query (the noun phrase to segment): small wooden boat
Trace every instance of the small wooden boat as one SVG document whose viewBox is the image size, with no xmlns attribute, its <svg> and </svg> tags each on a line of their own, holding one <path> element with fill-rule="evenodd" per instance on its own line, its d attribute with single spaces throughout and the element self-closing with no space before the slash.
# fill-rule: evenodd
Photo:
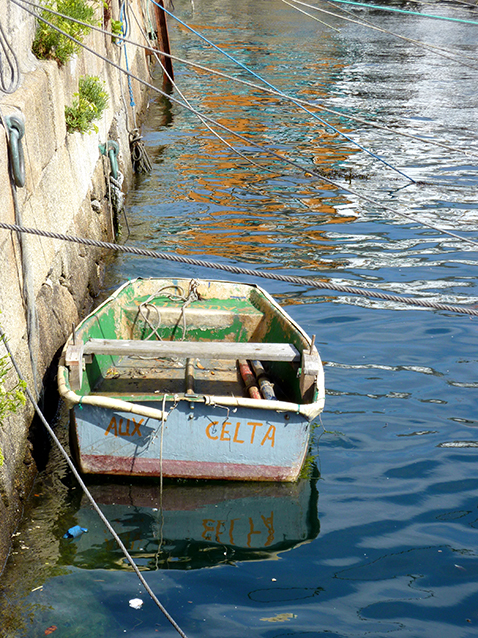
<svg viewBox="0 0 478 638">
<path fill-rule="evenodd" d="M 178 279 L 138 279 L 126 283 L 79 324 L 65 345 L 59 367 L 58 380 L 60 394 L 71 407 L 72 450 L 83 473 L 196 478 L 290 481 L 297 479 L 308 450 L 310 423 L 323 409 L 325 395 L 322 363 L 313 341 L 266 292 L 257 286 L 221 281 Z"/>
</svg>

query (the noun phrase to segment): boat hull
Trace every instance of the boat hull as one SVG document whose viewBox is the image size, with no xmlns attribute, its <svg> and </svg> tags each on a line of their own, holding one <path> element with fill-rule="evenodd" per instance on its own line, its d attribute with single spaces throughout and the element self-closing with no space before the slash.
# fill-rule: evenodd
<svg viewBox="0 0 478 638">
<path fill-rule="evenodd" d="M 166 404 L 168 415 L 165 421 L 89 405 L 75 406 L 72 411 L 72 430 L 73 444 L 81 471 L 85 473 L 212 479 L 283 481 L 295 481 L 299 475 L 308 447 L 310 425 L 300 414 L 241 408 L 233 409 L 182 401 L 175 406 Z M 160 405 L 143 403 L 150 407 L 164 407 Z"/>
<path fill-rule="evenodd" d="M 89 474 L 264 481 L 293 481 L 297 479 L 308 450 L 310 425 L 323 409 L 325 394 L 322 364 L 314 342 L 267 292 L 255 285 L 221 281 L 155 278 L 130 280 L 122 286 L 79 324 L 65 345 L 58 370 L 59 393 L 71 408 L 71 442 L 81 471 Z"/>
</svg>

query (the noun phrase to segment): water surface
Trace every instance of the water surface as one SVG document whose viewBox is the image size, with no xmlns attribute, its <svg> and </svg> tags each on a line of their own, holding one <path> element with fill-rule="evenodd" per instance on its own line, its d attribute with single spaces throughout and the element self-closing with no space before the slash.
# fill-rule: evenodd
<svg viewBox="0 0 478 638">
<path fill-rule="evenodd" d="M 158 485 L 92 481 L 92 488 L 157 595 L 188 636 L 346 637 L 390 635 L 426 638 L 465 638 L 477 633 L 478 560 L 477 555 L 478 497 L 476 391 L 477 385 L 476 318 L 319 291 L 306 286 L 244 278 L 264 286 L 316 340 L 326 365 L 327 407 L 314 430 L 308 476 L 294 486 L 166 484 L 161 497 Z M 176 14 L 281 90 L 349 114 L 466 151 L 469 155 L 401 137 L 337 116 L 320 115 L 418 182 L 414 185 L 285 100 L 175 64 L 176 81 L 194 107 L 255 142 L 298 161 L 304 169 L 288 167 L 227 134 L 228 140 L 262 167 L 239 158 L 190 113 L 160 97 L 153 95 L 143 135 L 154 166 L 151 175 L 140 176 L 128 200 L 129 244 L 219 262 L 369 287 L 412 296 L 477 305 L 476 248 L 421 225 L 419 220 L 477 238 L 477 96 L 476 26 L 356 9 L 354 18 L 365 18 L 384 29 L 455 51 L 461 56 L 459 63 L 384 33 L 314 13 L 340 31 L 333 31 L 281 2 L 175 0 Z M 2 601 L 7 636 L 41 636 L 54 625 L 56 637 L 175 635 L 82 497 L 57 454 L 52 452 L 49 470 L 37 482 L 4 579 L 7 586 Z M 203 268 L 120 255 L 109 268 L 106 289 L 131 277 L 170 275 L 240 279 Z M 173 51 L 182 57 L 257 81 L 187 30 L 169 20 Z M 476 12 L 453 4 L 428 3 L 423 12 L 476 19 Z M 349 187 L 418 220 L 404 219 L 345 191 Z M 68 526 L 85 523 L 90 532 L 71 542 L 61 538 Z M 314 168 L 344 186 L 339 189 L 305 175 Z M 145 601 L 140 611 L 128 606 L 133 597 Z"/>
</svg>

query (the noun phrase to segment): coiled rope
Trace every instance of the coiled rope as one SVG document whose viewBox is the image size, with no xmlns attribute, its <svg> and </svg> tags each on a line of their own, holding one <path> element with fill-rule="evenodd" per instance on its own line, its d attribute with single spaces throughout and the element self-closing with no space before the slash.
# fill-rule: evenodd
<svg viewBox="0 0 478 638">
<path fill-rule="evenodd" d="M 346 285 L 320 281 L 312 278 L 297 276 L 292 276 L 206 261 L 182 256 L 171 253 L 167 253 L 144 249 L 107 242 L 67 235 L 50 231 L 24 227 L 0 221 L 0 228 L 21 233 L 27 233 L 43 237 L 87 245 L 130 254 L 164 260 L 212 269 L 225 271 L 231 273 L 309 286 L 314 288 L 327 290 L 349 294 L 425 308 L 440 310 L 469 315 L 478 316 L 478 310 L 469 307 L 446 304 L 423 299 L 414 299 L 373 290 L 368 290 Z"/>
<path fill-rule="evenodd" d="M 141 582 L 152 599 L 178 633 L 184 638 L 188 638 L 184 632 L 175 621 L 156 596 L 138 568 L 125 546 L 116 532 L 97 504 L 64 448 L 40 409 L 29 389 L 18 365 L 8 344 L 7 336 L 0 325 L 0 339 L 8 353 L 19 379 L 25 382 L 25 391 L 37 414 L 64 458 L 79 484 L 95 510 L 112 535 Z"/>
</svg>

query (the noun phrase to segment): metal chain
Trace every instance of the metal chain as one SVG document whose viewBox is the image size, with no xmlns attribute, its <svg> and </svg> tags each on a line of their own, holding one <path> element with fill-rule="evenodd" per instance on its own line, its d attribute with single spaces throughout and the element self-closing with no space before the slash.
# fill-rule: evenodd
<svg viewBox="0 0 478 638">
<path fill-rule="evenodd" d="M 478 310 L 465 306 L 453 305 L 422 299 L 414 299 L 382 292 L 363 289 L 351 286 L 320 281 L 316 279 L 298 276 L 292 276 L 229 265 L 211 262 L 177 255 L 173 253 L 167 253 L 121 245 L 103 241 L 77 237 L 54 232 L 20 226 L 0 221 L 0 228 L 21 233 L 27 233 L 43 237 L 87 245 L 130 254 L 181 263 L 224 271 L 232 273 L 302 285 L 310 286 L 315 288 L 362 296 L 368 298 L 394 302 L 408 305 L 445 311 L 474 316 L 478 316 Z"/>
</svg>

